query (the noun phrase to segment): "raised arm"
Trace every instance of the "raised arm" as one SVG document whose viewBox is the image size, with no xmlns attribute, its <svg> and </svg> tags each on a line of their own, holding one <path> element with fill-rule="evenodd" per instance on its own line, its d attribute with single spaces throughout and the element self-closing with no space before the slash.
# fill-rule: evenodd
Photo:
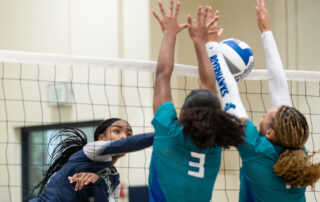
<svg viewBox="0 0 320 202">
<path fill-rule="evenodd" d="M 132 152 L 144 149 L 152 145 L 154 136 L 154 135 L 153 131 L 152 133 L 148 133 L 136 135 L 131 136 L 127 138 L 113 141 L 99 141 L 91 142 L 85 145 L 83 149 L 84 152 L 87 157 L 92 160 L 97 161 L 105 161 L 109 159 L 112 160 L 112 156 L 123 153 Z"/>
<path fill-rule="evenodd" d="M 210 63 L 208 59 L 208 54 L 205 45 L 208 40 L 209 28 L 210 27 L 215 25 L 219 18 L 219 13 L 210 19 L 209 23 L 206 22 L 207 17 L 209 9 L 212 9 L 206 6 L 204 13 L 201 6 L 199 6 L 198 11 L 197 19 L 194 20 L 194 23 L 192 23 L 192 17 L 188 14 L 188 23 L 189 33 L 194 45 L 197 57 L 199 74 L 200 78 L 200 88 L 208 90 L 216 94 L 217 94 L 215 79 L 213 70 Z M 215 32 L 217 31 L 213 28 L 211 32 Z"/>
<path fill-rule="evenodd" d="M 268 81 L 271 100 L 272 106 L 287 105 L 291 106 L 292 105 L 290 100 L 287 81 L 284 69 L 278 50 L 277 46 L 270 28 L 270 22 L 269 17 L 264 0 L 256 0 L 257 4 L 256 9 L 257 18 L 259 30 L 260 30 L 262 34 L 261 36 L 264 47 L 266 59 L 266 63 L 269 76 Z"/>
<path fill-rule="evenodd" d="M 224 29 L 220 29 L 219 32 L 213 34 L 209 36 L 209 41 L 206 45 L 208 54 L 215 74 L 216 80 L 218 84 L 220 94 L 222 99 L 224 110 L 229 113 L 233 114 L 244 121 L 249 118 L 244 107 L 241 100 L 237 84 L 227 65 L 227 64 L 221 52 L 220 44 L 217 42 L 221 37 Z M 212 10 L 209 9 L 209 18 L 212 18 L 213 15 Z M 217 10 L 216 13 L 217 16 Z"/>
<path fill-rule="evenodd" d="M 170 0 L 170 4 L 169 13 L 166 13 L 163 7 L 162 1 L 159 0 L 159 6 L 162 17 L 161 19 L 153 9 L 152 13 L 158 21 L 161 27 L 163 34 L 163 38 L 157 64 L 155 80 L 154 95 L 153 106 L 153 110 L 155 113 L 159 106 L 165 102 L 171 101 L 171 92 L 170 81 L 174 65 L 174 53 L 176 38 L 176 34 L 183 29 L 187 27 L 187 24 L 178 24 L 177 19 L 180 7 L 180 2 L 177 2 L 175 10 L 174 7 L 174 1 Z"/>
</svg>

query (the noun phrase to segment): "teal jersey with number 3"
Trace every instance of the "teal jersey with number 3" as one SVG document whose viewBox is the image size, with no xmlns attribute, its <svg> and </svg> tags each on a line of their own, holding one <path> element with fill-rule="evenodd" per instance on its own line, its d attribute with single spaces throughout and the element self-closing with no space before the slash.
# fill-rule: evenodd
<svg viewBox="0 0 320 202">
<path fill-rule="evenodd" d="M 154 201 L 160 202 L 165 201 L 171 202 L 175 201 L 179 201 L 190 202 L 188 201 L 206 202 L 210 201 L 212 194 L 214 183 L 220 167 L 221 154 L 222 148 L 215 146 L 199 151 L 189 136 L 184 136 L 182 132 L 183 127 L 179 125 L 177 115 L 174 107 L 171 102 L 166 102 L 159 107 L 154 116 L 152 123 L 155 129 L 155 136 L 153 144 L 153 151 L 150 165 L 149 184 L 149 198 L 151 202 Z"/>
</svg>

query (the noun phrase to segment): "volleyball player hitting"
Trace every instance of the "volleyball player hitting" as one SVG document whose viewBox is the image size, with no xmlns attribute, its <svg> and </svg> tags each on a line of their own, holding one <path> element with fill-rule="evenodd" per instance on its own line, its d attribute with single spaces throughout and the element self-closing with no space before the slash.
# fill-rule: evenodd
<svg viewBox="0 0 320 202">
<path fill-rule="evenodd" d="M 155 129 L 155 136 L 153 146 L 153 151 L 150 165 L 149 184 L 149 200 L 158 202 L 169 201 L 195 201 L 200 202 L 204 201 L 208 202 L 211 198 L 213 187 L 220 165 L 222 147 L 227 148 L 230 146 L 238 146 L 243 143 L 244 132 L 240 120 L 234 116 L 225 112 L 221 109 L 219 101 L 216 95 L 215 81 L 205 45 L 208 39 L 208 29 L 211 25 L 216 28 L 216 22 L 219 17 L 218 15 L 206 25 L 206 19 L 209 8 L 207 6 L 204 12 L 199 6 L 197 19 L 192 23 L 191 16 L 188 16 L 188 24 L 178 24 L 177 19 L 180 6 L 178 1 L 174 10 L 174 1 L 170 0 L 170 5 L 169 12 L 165 12 L 161 0 L 159 4 L 162 18 L 153 11 L 155 17 L 161 26 L 163 34 L 163 38 L 157 64 L 153 103 L 154 117 L 152 123 Z M 187 27 L 189 28 L 189 33 L 194 44 L 198 61 L 201 89 L 192 91 L 186 98 L 180 114 L 179 121 L 171 97 L 170 81 L 174 65 L 174 52 L 177 33 Z M 216 39 L 218 34 L 215 30 Z"/>
<path fill-rule="evenodd" d="M 126 121 L 115 118 L 104 120 L 96 129 L 94 135 L 94 142 L 87 143 L 86 135 L 80 129 L 62 129 L 53 136 L 54 140 L 61 140 L 55 148 L 52 155 L 49 167 L 46 171 L 43 179 L 36 187 L 39 191 L 39 198 L 32 199 L 31 202 L 42 201 L 89 201 L 89 198 L 94 197 L 94 202 L 112 202 L 116 201 L 119 194 L 120 176 L 113 164 L 125 153 L 140 150 L 152 145 L 154 134 L 149 133 L 132 136 L 132 130 L 130 125 Z"/>
<path fill-rule="evenodd" d="M 305 194 L 306 186 L 312 185 L 320 178 L 320 165 L 312 163 L 304 150 L 304 144 L 306 143 L 309 133 L 308 124 L 303 114 L 291 106 L 285 73 L 283 67 L 274 38 L 270 29 L 269 18 L 264 0 L 257 0 L 256 13 L 257 11 L 258 26 L 262 34 L 262 39 L 266 54 L 267 68 L 269 75 L 269 89 L 271 98 L 272 108 L 268 110 L 260 123 L 260 133 L 256 128 L 248 117 L 240 98 L 236 82 L 229 69 L 221 53 L 219 44 L 210 42 L 206 44 L 212 48 L 208 53 L 216 74 L 223 78 L 226 82 L 218 88 L 224 88 L 229 93 L 225 93 L 222 96 L 223 105 L 234 104 L 235 108 L 229 108 L 228 112 L 241 118 L 246 128 L 246 136 L 245 140 L 246 144 L 238 147 L 238 150 L 242 159 L 242 167 L 240 170 L 240 194 L 239 201 L 244 202 L 250 202 L 259 201 L 268 202 L 305 201 Z"/>
</svg>

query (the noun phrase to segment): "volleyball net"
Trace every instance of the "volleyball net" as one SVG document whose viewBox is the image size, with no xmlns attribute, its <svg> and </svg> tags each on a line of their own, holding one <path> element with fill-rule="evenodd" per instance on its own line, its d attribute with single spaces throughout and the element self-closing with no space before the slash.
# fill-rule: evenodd
<svg viewBox="0 0 320 202">
<path fill-rule="evenodd" d="M 97 124 L 102 120 L 113 117 L 121 118 L 128 121 L 132 127 L 134 134 L 153 131 L 151 123 L 153 116 L 152 105 L 153 95 L 155 62 L 119 59 L 113 59 L 75 56 L 6 51 L 0 51 L 0 177 L 0 197 L 5 201 L 25 201 L 29 198 L 34 185 L 40 181 L 44 170 L 49 162 L 49 157 L 54 145 L 48 145 L 50 137 L 55 130 L 65 126 L 79 128 L 87 134 L 89 141 L 93 141 L 93 132 Z M 308 121 L 311 134 L 306 145 L 307 150 L 315 151 L 320 149 L 320 79 L 320 72 L 286 71 L 292 103 L 298 109 L 305 115 Z M 135 192 L 143 192 L 148 184 L 149 164 L 151 156 L 152 147 L 141 151 L 128 154 L 120 160 L 116 165 L 120 173 L 122 186 L 121 201 L 127 201 L 134 197 Z M 245 80 L 238 83 L 242 100 L 253 122 L 257 125 L 266 111 L 271 106 L 269 96 L 267 79 L 269 74 L 264 70 L 253 70 Z M 232 148 L 223 152 L 221 166 L 214 188 L 213 201 L 238 201 L 239 185 L 239 172 L 241 165 L 241 160 L 236 150 Z M 178 114 L 186 96 L 191 90 L 200 88 L 197 67 L 176 64 L 171 84 L 173 101 Z M 307 196 L 307 201 L 320 201 L 319 183 L 312 187 L 308 187 Z"/>
</svg>

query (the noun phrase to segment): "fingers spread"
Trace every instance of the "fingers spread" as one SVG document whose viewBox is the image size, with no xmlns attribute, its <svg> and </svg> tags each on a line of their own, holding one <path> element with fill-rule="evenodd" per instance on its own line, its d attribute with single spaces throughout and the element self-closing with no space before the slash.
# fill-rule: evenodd
<svg viewBox="0 0 320 202">
<path fill-rule="evenodd" d="M 212 26 L 214 24 L 219 20 L 220 16 L 216 16 L 211 20 L 210 20 L 208 24 L 205 26 L 208 28 Z"/>
<path fill-rule="evenodd" d="M 260 7 L 261 6 L 260 1 L 261 0 L 256 0 L 257 6 Z"/>
<path fill-rule="evenodd" d="M 204 25 L 206 22 L 206 21 L 208 14 L 209 8 L 210 7 L 206 6 L 203 18 L 203 21 L 202 21 Z"/>
<path fill-rule="evenodd" d="M 213 31 L 208 31 L 208 34 L 215 34 L 219 31 L 217 30 L 211 30 Z"/>
<path fill-rule="evenodd" d="M 201 21 L 202 13 L 202 7 L 201 5 L 198 7 L 197 20 L 198 21 L 200 22 Z"/>
<path fill-rule="evenodd" d="M 220 14 L 219 10 L 216 10 L 215 12 L 215 16 L 220 16 Z"/>
<path fill-rule="evenodd" d="M 212 7 L 209 7 L 208 12 L 208 16 L 209 20 L 213 19 L 213 16 Z"/>
<path fill-rule="evenodd" d="M 220 38 L 222 36 L 224 29 L 222 27 L 218 32 L 218 37 Z"/>
<path fill-rule="evenodd" d="M 193 16 L 189 15 L 187 17 L 188 22 L 188 26 L 192 26 L 192 17 Z"/>
<path fill-rule="evenodd" d="M 175 10 L 174 17 L 177 17 L 179 13 L 180 7 L 180 3 L 179 0 L 176 4 L 176 9 Z"/>
<path fill-rule="evenodd" d="M 169 12 L 169 16 L 172 16 L 173 14 L 174 1 L 172 0 L 170 0 L 170 5 Z"/>
<path fill-rule="evenodd" d="M 260 12 L 260 8 L 258 7 L 256 7 L 256 13 L 258 16 Z"/>
<path fill-rule="evenodd" d="M 160 24 L 161 20 L 160 17 L 156 14 L 155 10 L 152 10 L 152 13 L 154 16 L 158 21 Z"/>
<path fill-rule="evenodd" d="M 161 0 L 159 0 L 159 7 L 163 17 L 166 16 L 165 9 L 164 11 L 163 5 Z"/>
</svg>

